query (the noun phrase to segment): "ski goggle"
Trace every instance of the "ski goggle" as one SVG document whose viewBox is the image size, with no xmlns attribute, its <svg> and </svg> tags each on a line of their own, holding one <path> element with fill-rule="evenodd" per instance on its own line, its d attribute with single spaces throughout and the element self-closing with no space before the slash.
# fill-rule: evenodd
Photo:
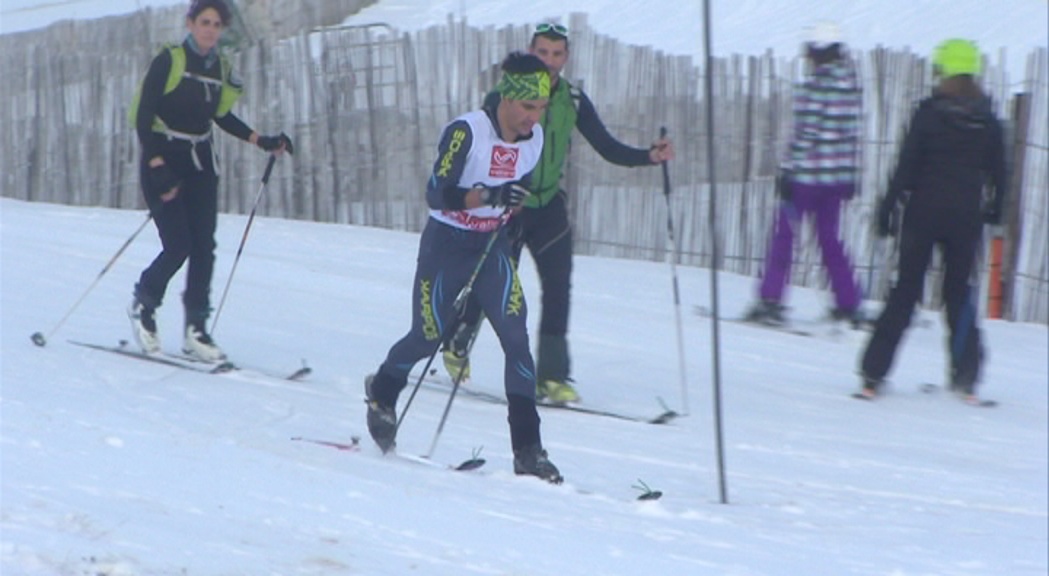
<svg viewBox="0 0 1049 576">
<path fill-rule="evenodd" d="M 546 34 L 551 34 L 567 38 L 568 34 L 568 28 L 564 25 L 552 23 L 541 23 L 536 26 L 535 31 L 535 35 Z"/>
</svg>

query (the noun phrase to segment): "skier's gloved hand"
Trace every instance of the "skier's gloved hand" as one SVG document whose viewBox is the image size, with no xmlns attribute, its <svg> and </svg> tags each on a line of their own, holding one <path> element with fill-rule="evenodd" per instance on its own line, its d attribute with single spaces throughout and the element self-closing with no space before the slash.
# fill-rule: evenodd
<svg viewBox="0 0 1049 576">
<path fill-rule="evenodd" d="M 883 198 L 880 203 L 877 218 L 877 231 L 879 236 L 884 238 L 894 234 L 898 226 L 898 206 L 896 201 Z"/>
<path fill-rule="evenodd" d="M 294 148 L 291 139 L 283 131 L 280 135 L 259 136 L 256 141 L 256 145 L 263 150 L 267 152 L 275 152 L 282 149 L 286 151 L 290 154 L 294 154 Z"/>
<path fill-rule="evenodd" d="M 789 169 L 780 169 L 777 175 L 775 183 L 775 191 L 777 196 L 782 200 L 786 202 L 792 201 L 792 194 L 793 172 Z"/>
<path fill-rule="evenodd" d="M 162 198 L 166 195 L 179 186 L 180 181 L 167 164 L 160 164 L 149 168 L 147 175 L 147 180 L 145 188 L 152 195 L 165 201 L 170 200 L 173 196 L 169 198 Z"/>
<path fill-rule="evenodd" d="M 501 206 L 509 208 L 515 208 L 520 207 L 525 200 L 531 196 L 531 191 L 526 188 L 517 181 L 514 181 L 495 186 L 484 186 L 481 193 L 481 203 L 493 206 Z"/>
</svg>

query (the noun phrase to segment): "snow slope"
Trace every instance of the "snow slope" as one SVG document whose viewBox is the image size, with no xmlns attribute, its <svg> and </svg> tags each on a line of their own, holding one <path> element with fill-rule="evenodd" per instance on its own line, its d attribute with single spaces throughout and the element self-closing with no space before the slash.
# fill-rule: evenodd
<svg viewBox="0 0 1049 576">
<path fill-rule="evenodd" d="M 922 394 L 917 385 L 942 380 L 943 334 L 939 324 L 910 331 L 893 374 L 893 394 L 874 404 L 849 399 L 863 334 L 804 338 L 724 321 L 720 331 L 728 505 L 719 503 L 713 418 L 710 321 L 690 313 L 695 305 L 709 306 L 710 277 L 704 269 L 680 268 L 690 414 L 664 427 L 544 409 L 544 443 L 568 480 L 561 488 L 512 475 L 504 407 L 457 397 L 433 460 L 456 464 L 481 447 L 488 463 L 481 473 L 455 473 L 380 454 L 366 436 L 361 382 L 408 326 L 416 234 L 256 218 L 215 337 L 239 363 L 279 371 L 296 369 L 304 357 L 315 371 L 306 382 L 285 382 L 244 372 L 221 376 L 203 375 L 73 346 L 70 338 L 108 344 L 129 336 L 124 311 L 138 273 L 159 249 L 152 226 L 138 238 L 43 349 L 29 342 L 31 332 L 50 332 L 143 218 L 143 213 L 0 201 L 0 377 L 0 571 L 5 575 L 575 575 L 886 575 L 1029 575 L 1049 572 L 1047 327 L 987 321 L 989 353 L 986 393 L 1002 402 L 997 409 L 970 408 L 943 394 Z M 638 415 L 658 414 L 657 396 L 682 411 L 668 265 L 582 257 L 576 259 L 572 335 L 574 374 L 587 405 Z M 422 454 L 429 448 L 447 393 L 423 388 L 405 421 L 398 443 L 403 454 Z M 476 344 L 473 388 L 499 393 L 502 354 L 488 329 Z M 224 287 L 246 218 L 222 215 L 214 292 Z M 173 282 L 159 319 L 167 350 L 179 346 L 181 272 Z M 723 314 L 736 314 L 749 302 L 753 280 L 720 275 Z M 797 289 L 789 294 L 795 318 L 813 319 L 822 313 L 826 295 Z M 359 453 L 292 441 L 297 436 L 343 441 L 363 435 Z M 521 277 L 536 320 L 537 283 L 531 262 L 524 259 Z M 635 502 L 638 478 L 666 494 L 659 502 Z"/>
</svg>

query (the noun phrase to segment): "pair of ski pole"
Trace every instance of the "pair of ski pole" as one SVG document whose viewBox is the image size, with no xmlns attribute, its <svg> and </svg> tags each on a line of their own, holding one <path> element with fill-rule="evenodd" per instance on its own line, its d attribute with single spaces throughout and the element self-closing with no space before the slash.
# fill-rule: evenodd
<svg viewBox="0 0 1049 576">
<path fill-rule="evenodd" d="M 32 343 L 43 348 L 53 336 L 81 304 L 113 266 L 119 258 L 146 226 L 152 218 L 152 214 L 147 214 L 146 218 L 110 259 L 87 288 L 62 318 L 51 329 L 46 336 L 40 331 L 35 332 L 30 336 Z M 245 244 L 263 192 L 268 182 L 276 160 L 276 154 L 271 154 L 252 207 L 234 262 L 212 325 L 212 332 L 216 325 L 230 287 L 234 274 Z"/>
<path fill-rule="evenodd" d="M 394 435 L 400 427 L 423 381 L 429 373 L 432 365 L 445 340 L 455 333 L 460 324 L 475 283 L 480 272 L 499 236 L 504 229 L 512 211 L 507 208 L 502 214 L 500 223 L 490 235 L 483 251 L 466 283 L 456 296 L 452 306 L 454 316 L 452 321 L 447 323 L 438 338 L 436 344 L 414 386 L 397 420 Z M 429 450 L 425 457 L 430 458 L 433 454 L 448 417 L 453 402 L 466 372 L 465 366 L 453 380 L 453 386 L 443 412 Z M 471 339 L 467 349 L 467 355 L 476 337 L 476 332 Z"/>
</svg>

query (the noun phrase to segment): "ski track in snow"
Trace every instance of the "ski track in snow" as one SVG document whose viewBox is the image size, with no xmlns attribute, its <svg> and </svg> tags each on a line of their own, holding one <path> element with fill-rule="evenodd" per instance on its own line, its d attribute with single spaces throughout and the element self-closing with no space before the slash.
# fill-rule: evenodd
<svg viewBox="0 0 1049 576">
<path fill-rule="evenodd" d="M 155 234 L 143 234 L 44 349 L 32 345 L 27 337 L 59 319 L 142 217 L 138 212 L 32 204 L 0 199 L 3 267 L 1 441 L 3 463 L 0 562 L 4 575 L 406 574 L 959 574 L 1033 574 L 1047 571 L 1047 329 L 1043 326 L 988 322 L 988 394 L 1003 402 L 996 410 L 973 409 L 944 394 L 923 394 L 917 384 L 941 381 L 943 331 L 936 314 L 931 328 L 911 330 L 894 368 L 891 394 L 871 404 L 847 398 L 858 384 L 854 369 L 866 335 L 856 333 L 840 340 L 806 338 L 730 323 L 721 325 L 723 408 L 729 506 L 718 504 L 710 361 L 710 320 L 685 312 L 708 300 L 709 271 L 680 267 L 691 415 L 661 427 L 541 408 L 545 445 L 567 479 L 564 487 L 513 476 L 505 408 L 458 396 L 433 460 L 456 465 L 478 448 L 488 464 L 478 473 L 445 471 L 382 455 L 365 433 L 362 381 L 406 328 L 417 235 L 370 229 L 257 218 L 216 338 L 238 363 L 279 371 L 292 370 L 305 358 L 314 371 L 305 382 L 285 382 L 241 372 L 219 375 L 198 374 L 70 345 L 67 338 L 108 343 L 127 337 L 125 309 L 135 277 L 158 249 Z M 574 372 L 586 403 L 634 415 L 657 411 L 656 396 L 681 411 L 669 275 L 665 264 L 579 257 L 576 261 L 572 332 Z M 422 455 L 430 445 L 448 393 L 423 388 L 399 434 L 399 451 Z M 488 328 L 476 343 L 473 387 L 501 394 L 502 359 Z M 224 281 L 246 217 L 221 216 L 216 284 Z M 723 313 L 738 314 L 748 305 L 754 279 L 723 274 Z M 178 346 L 180 272 L 158 317 L 167 349 Z M 825 307 L 825 294 L 793 288 L 790 298 L 799 317 L 817 317 Z M 361 436 L 361 451 L 352 453 L 290 440 L 298 436 L 345 442 Z M 529 303 L 538 302 L 537 278 L 526 257 L 521 278 Z M 665 493 L 659 502 L 636 502 L 638 479 Z"/>
</svg>

